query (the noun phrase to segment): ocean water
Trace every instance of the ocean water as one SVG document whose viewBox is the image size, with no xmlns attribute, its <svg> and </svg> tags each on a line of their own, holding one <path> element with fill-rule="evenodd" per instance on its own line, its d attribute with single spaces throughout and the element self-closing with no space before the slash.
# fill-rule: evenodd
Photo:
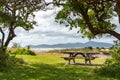
<svg viewBox="0 0 120 80">
<path fill-rule="evenodd" d="M 36 51 L 44 51 L 55 50 L 66 49 L 64 48 L 31 48 L 31 50 Z"/>
</svg>

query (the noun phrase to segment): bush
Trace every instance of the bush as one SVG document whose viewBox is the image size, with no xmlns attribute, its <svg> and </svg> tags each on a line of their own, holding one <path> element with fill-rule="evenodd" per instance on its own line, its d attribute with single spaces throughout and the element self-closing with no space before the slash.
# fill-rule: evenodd
<svg viewBox="0 0 120 80">
<path fill-rule="evenodd" d="M 115 63 L 120 63 L 120 49 L 114 49 L 114 51 L 112 55 L 112 57 Z"/>
<path fill-rule="evenodd" d="M 11 67 L 17 64 L 23 64 L 26 62 L 24 60 L 20 58 L 16 58 L 15 55 L 9 55 L 14 52 L 14 54 L 18 53 L 19 51 L 19 54 L 23 52 L 23 49 L 17 49 L 12 52 L 13 51 L 8 50 L 4 50 L 4 48 L 0 48 L 0 71 L 5 71 L 9 69 Z M 28 54 L 33 54 L 33 52 L 29 50 L 25 51 L 27 50 L 24 51 L 29 52 L 26 54 L 30 53 Z"/>
<path fill-rule="evenodd" d="M 8 62 L 7 62 L 9 66 L 11 66 L 15 64 L 24 64 L 26 62 L 21 58 L 16 58 L 15 56 L 11 56 L 8 58 Z"/>
<path fill-rule="evenodd" d="M 105 66 L 99 69 L 97 72 L 99 75 L 104 76 L 115 78 L 118 78 L 116 79 L 120 80 L 120 64 L 116 63 L 113 64 L 109 66 Z"/>
<path fill-rule="evenodd" d="M 0 66 L 0 71 L 6 71 L 10 69 L 12 68 L 10 67 L 15 67 L 13 66 L 21 64 L 26 64 L 26 62 L 21 58 L 17 58 L 14 56 L 9 56 L 6 61 L 6 68 L 5 65 L 4 67 L 2 63 Z"/>
<path fill-rule="evenodd" d="M 28 49 L 21 48 L 17 48 L 11 53 L 15 54 L 24 55 L 36 55 L 35 52 L 32 51 Z"/>
<path fill-rule="evenodd" d="M 107 59 L 106 58 L 105 65 L 103 67 L 98 70 L 98 73 L 101 75 L 110 77 L 117 78 L 119 80 L 120 80 L 120 48 L 115 48 L 117 47 L 113 48 L 114 50 L 111 56 L 111 58 Z"/>
</svg>

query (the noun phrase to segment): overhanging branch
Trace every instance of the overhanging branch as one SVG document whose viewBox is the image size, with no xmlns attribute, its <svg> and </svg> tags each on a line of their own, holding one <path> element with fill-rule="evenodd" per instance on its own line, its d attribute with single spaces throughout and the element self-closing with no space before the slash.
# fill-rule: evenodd
<svg viewBox="0 0 120 80">
<path fill-rule="evenodd" d="M 109 34 L 115 37 L 120 40 L 120 34 L 118 32 L 111 30 L 99 29 L 95 29 L 94 27 L 94 32 L 97 33 L 93 35 L 102 34 Z"/>
</svg>

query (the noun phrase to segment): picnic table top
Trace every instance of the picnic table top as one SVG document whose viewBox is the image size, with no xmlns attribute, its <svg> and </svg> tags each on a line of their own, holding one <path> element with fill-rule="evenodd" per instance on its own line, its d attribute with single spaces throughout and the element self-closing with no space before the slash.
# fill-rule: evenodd
<svg viewBox="0 0 120 80">
<path fill-rule="evenodd" d="M 62 53 L 69 54 L 101 54 L 97 52 L 93 52 L 87 51 L 89 52 L 85 51 L 87 52 L 77 51 L 65 51 Z"/>
</svg>

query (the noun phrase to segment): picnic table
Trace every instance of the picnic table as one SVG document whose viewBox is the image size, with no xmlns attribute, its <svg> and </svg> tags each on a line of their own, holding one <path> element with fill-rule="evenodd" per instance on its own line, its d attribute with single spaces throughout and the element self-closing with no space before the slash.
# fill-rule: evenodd
<svg viewBox="0 0 120 80">
<path fill-rule="evenodd" d="M 81 55 L 85 61 L 85 63 L 86 65 L 88 61 L 89 63 L 87 64 L 91 64 L 91 60 L 95 60 L 94 59 L 98 57 L 93 55 L 99 54 L 100 53 L 92 52 L 85 52 L 71 51 L 66 51 L 62 53 L 66 54 L 70 54 L 69 55 L 68 57 L 61 57 L 64 58 L 64 59 L 69 61 L 68 62 L 69 65 L 72 59 L 74 64 L 77 63 L 75 61 L 75 57 L 76 59 L 78 55 Z"/>
</svg>

